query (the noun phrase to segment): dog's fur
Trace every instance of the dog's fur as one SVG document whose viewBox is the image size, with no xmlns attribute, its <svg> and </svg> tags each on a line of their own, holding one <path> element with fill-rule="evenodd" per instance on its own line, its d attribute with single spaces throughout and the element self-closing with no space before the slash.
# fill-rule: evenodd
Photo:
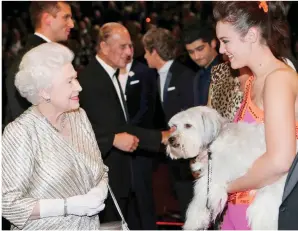
<svg viewBox="0 0 298 231">
<path fill-rule="evenodd" d="M 188 230 L 201 229 L 206 229 L 209 225 L 223 210 L 228 198 L 227 191 L 227 183 L 240 177 L 245 174 L 252 165 L 254 161 L 266 151 L 264 128 L 263 123 L 254 123 L 250 124 L 242 122 L 236 123 L 229 123 L 217 113 L 217 111 L 208 107 L 198 106 L 176 114 L 170 121 L 168 125 L 176 127 L 176 131 L 170 136 L 167 151 L 168 155 L 173 159 L 183 158 L 185 159 L 199 156 L 201 172 L 201 178 L 196 181 L 194 188 L 194 197 L 189 205 L 186 217 L 186 221 L 183 228 Z M 279 207 L 281 203 L 286 177 L 286 174 L 274 183 L 256 191 L 255 197 L 252 203 L 247 210 L 247 216 L 249 224 L 252 229 L 264 229 L 277 230 Z M 207 194 L 208 167 L 207 152 L 208 147 L 212 154 L 211 159 L 212 170 L 209 197 L 210 210 L 206 208 Z"/>
</svg>

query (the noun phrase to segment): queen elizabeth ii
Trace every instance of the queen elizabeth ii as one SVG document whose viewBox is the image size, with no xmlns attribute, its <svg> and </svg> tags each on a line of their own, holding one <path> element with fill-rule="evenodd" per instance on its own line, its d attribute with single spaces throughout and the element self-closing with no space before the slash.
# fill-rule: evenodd
<svg viewBox="0 0 298 231">
<path fill-rule="evenodd" d="M 31 102 L 32 106 L 16 119 L 5 127 L 2 139 L 2 215 L 12 223 L 11 229 L 19 230 L 24 229 L 38 230 L 53 229 L 62 229 L 85 230 L 98 229 L 100 225 L 98 214 L 105 206 L 104 202 L 107 196 L 108 169 L 103 163 L 93 130 L 86 114 L 79 104 L 79 93 L 82 89 L 76 78 L 77 74 L 71 63 L 74 57 L 73 53 L 66 47 L 57 43 L 50 42 L 37 46 L 24 55 L 15 78 L 15 85 L 21 95 Z"/>
</svg>

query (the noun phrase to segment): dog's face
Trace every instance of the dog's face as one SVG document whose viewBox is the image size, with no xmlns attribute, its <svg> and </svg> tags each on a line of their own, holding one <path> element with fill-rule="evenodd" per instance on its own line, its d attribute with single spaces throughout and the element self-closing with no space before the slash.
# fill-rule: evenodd
<svg viewBox="0 0 298 231">
<path fill-rule="evenodd" d="M 176 129 L 168 139 L 167 152 L 172 159 L 186 158 L 192 158 L 199 155 L 206 146 L 216 138 L 225 120 L 221 117 L 217 111 L 211 108 L 203 106 L 197 106 L 181 112 L 172 117 L 169 123 L 169 127 L 176 127 Z"/>
</svg>

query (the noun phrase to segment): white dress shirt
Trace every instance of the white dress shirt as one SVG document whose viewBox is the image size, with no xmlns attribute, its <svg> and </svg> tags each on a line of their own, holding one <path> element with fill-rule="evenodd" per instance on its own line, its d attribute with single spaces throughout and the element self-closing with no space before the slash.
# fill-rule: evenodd
<svg viewBox="0 0 298 231">
<path fill-rule="evenodd" d="M 37 32 L 35 32 L 34 35 L 38 36 L 43 39 L 47 42 L 53 42 L 45 36 Z"/>
<path fill-rule="evenodd" d="M 128 81 L 129 72 L 131 68 L 132 64 L 132 62 L 131 62 L 127 64 L 126 67 L 126 73 L 122 74 L 119 73 L 119 81 L 125 98 L 126 101 L 127 99 L 126 94 L 124 93 L 126 93 L 125 89 L 126 91 L 127 79 Z"/>
<path fill-rule="evenodd" d="M 121 104 L 123 112 L 125 116 L 126 121 L 127 121 L 127 117 L 126 112 L 124 106 L 124 101 L 123 103 L 120 90 L 120 86 L 118 84 L 116 77 L 114 75 L 116 71 L 115 69 L 104 62 L 101 58 L 96 55 L 96 58 L 97 60 L 102 66 L 108 74 L 112 81 L 116 90 L 117 94 Z"/>
<path fill-rule="evenodd" d="M 167 76 L 170 68 L 174 60 L 170 60 L 168 61 L 158 70 L 160 85 L 160 97 L 162 102 L 163 102 L 163 98 L 164 88 Z"/>
</svg>

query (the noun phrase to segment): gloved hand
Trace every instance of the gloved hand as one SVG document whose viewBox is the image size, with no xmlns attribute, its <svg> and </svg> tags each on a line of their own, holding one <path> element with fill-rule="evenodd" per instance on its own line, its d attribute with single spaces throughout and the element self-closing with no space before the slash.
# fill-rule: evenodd
<svg viewBox="0 0 298 231">
<path fill-rule="evenodd" d="M 95 187 L 90 190 L 87 194 L 90 195 L 94 195 L 98 197 L 98 198 L 102 198 L 102 200 L 105 200 L 107 198 L 108 194 L 108 190 L 107 183 L 104 181 L 100 181 L 100 183 Z"/>
<path fill-rule="evenodd" d="M 105 207 L 104 200 L 106 199 L 108 191 L 107 184 L 102 180 L 98 185 L 90 190 L 87 194 L 83 195 L 79 195 L 67 198 L 66 201 L 66 214 L 69 214 L 81 216 L 92 216 L 102 211 Z M 64 216 L 64 199 L 43 199 L 39 201 L 40 214 L 40 218 L 56 216 Z"/>
<path fill-rule="evenodd" d="M 104 209 L 105 207 L 104 200 L 96 195 L 97 194 L 88 193 L 84 195 L 73 196 L 75 197 L 66 198 L 68 199 L 66 201 L 67 205 L 67 214 L 71 214 L 81 216 L 92 216 L 98 213 Z"/>
</svg>

